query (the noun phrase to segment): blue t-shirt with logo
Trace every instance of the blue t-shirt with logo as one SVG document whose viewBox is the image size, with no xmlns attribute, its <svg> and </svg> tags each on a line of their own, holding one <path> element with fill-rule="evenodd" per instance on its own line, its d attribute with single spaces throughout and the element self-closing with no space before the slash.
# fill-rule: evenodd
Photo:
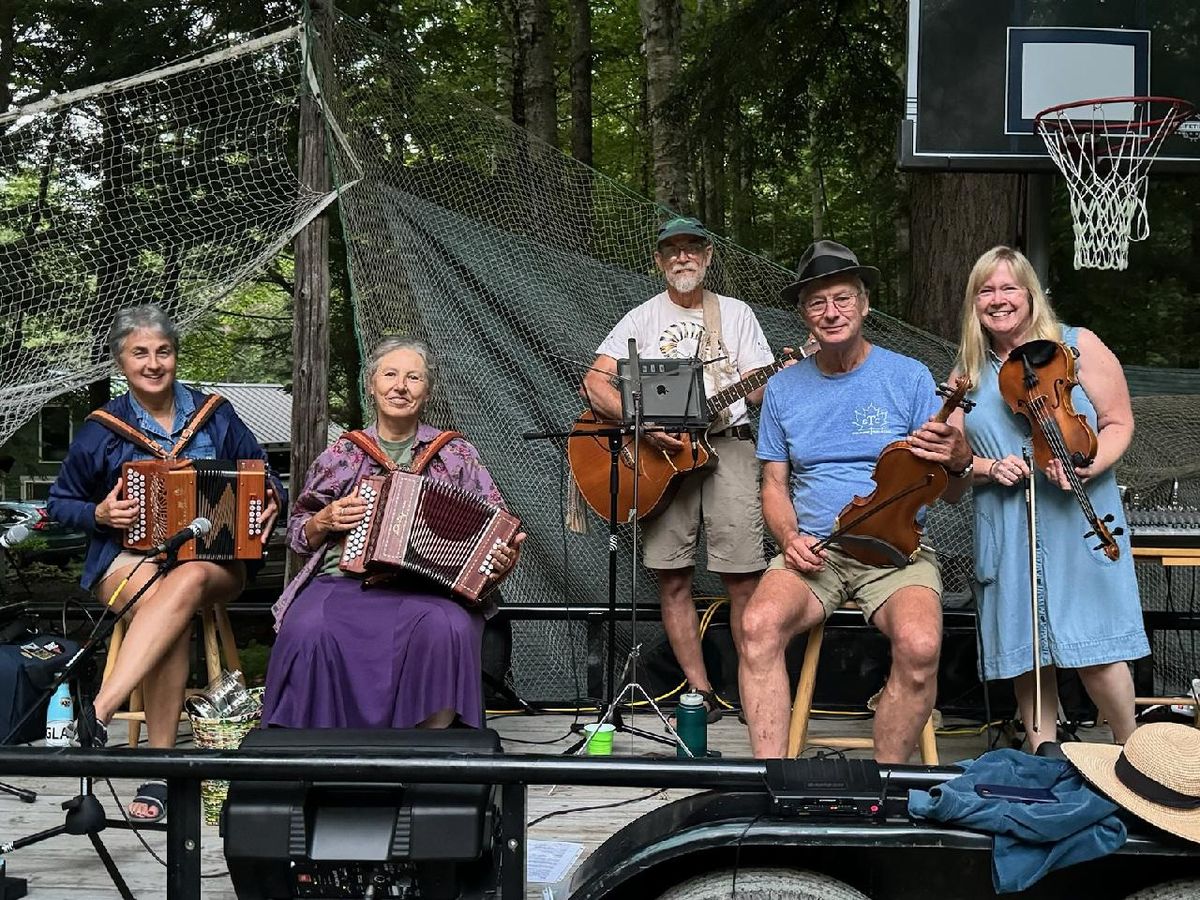
<svg viewBox="0 0 1200 900">
<path fill-rule="evenodd" d="M 876 488 L 872 475 L 879 454 L 889 442 L 908 436 L 942 407 L 933 377 L 922 362 L 873 345 L 865 361 L 849 373 L 828 375 L 821 372 L 813 356 L 783 370 L 768 381 L 762 407 L 757 452 L 759 460 L 790 463 L 790 488 L 800 531 L 818 536 L 828 535 L 839 512 L 855 495 L 866 496 Z"/>
</svg>

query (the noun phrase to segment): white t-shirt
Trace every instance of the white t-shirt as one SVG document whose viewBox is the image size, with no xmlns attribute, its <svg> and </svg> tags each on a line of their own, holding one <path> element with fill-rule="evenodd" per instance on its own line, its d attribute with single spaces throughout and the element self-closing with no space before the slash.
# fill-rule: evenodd
<svg viewBox="0 0 1200 900">
<path fill-rule="evenodd" d="M 701 360 L 716 358 L 708 350 L 703 319 L 703 307 L 683 308 L 674 303 L 664 291 L 629 311 L 618 323 L 598 347 L 596 353 L 618 359 L 628 357 L 628 339 L 636 338 L 639 356 L 648 359 L 681 359 L 694 357 L 699 347 Z M 740 380 L 746 373 L 773 363 L 774 358 L 763 332 L 751 308 L 739 299 L 717 295 L 720 312 L 721 338 L 729 357 L 728 361 L 705 366 L 705 387 L 708 396 Z M 729 408 L 729 425 L 740 425 L 750 421 L 745 400 L 739 400 Z"/>
</svg>

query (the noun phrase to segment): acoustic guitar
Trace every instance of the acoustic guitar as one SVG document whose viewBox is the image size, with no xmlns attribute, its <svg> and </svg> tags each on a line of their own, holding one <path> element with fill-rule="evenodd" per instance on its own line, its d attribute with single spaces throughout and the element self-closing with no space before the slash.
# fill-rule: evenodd
<svg viewBox="0 0 1200 900">
<path fill-rule="evenodd" d="M 669 454 L 643 438 L 640 442 L 637 481 L 639 510 L 638 521 L 648 521 L 665 509 L 686 477 L 715 468 L 719 459 L 708 440 L 708 432 L 698 435 L 695 441 L 688 432 L 675 435 L 684 444 L 676 453 Z M 589 409 L 577 419 L 568 442 L 568 458 L 572 476 L 587 504 L 605 521 L 610 513 L 610 454 L 608 437 L 600 433 L 588 440 L 587 435 L 612 426 L 599 420 Z M 706 400 L 705 411 L 710 423 L 720 413 L 761 386 L 792 359 L 799 360 L 816 352 L 819 345 L 810 341 L 805 346 L 777 358 L 775 362 L 754 372 Z M 634 491 L 634 458 L 633 435 L 622 437 L 618 478 L 617 522 L 631 522 Z"/>
</svg>

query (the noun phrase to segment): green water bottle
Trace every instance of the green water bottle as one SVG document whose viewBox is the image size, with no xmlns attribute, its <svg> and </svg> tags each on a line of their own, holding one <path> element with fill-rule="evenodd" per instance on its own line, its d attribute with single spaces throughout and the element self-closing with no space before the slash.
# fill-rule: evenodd
<svg viewBox="0 0 1200 900">
<path fill-rule="evenodd" d="M 704 698 L 698 693 L 690 692 L 681 695 L 675 713 L 677 733 L 695 758 L 701 758 L 707 755 L 707 710 L 704 704 Z M 688 754 L 683 747 L 676 745 L 677 756 L 686 758 Z"/>
</svg>

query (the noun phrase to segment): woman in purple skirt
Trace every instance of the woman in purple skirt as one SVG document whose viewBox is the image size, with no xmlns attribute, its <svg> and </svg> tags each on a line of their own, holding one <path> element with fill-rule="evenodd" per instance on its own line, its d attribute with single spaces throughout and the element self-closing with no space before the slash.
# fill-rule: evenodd
<svg viewBox="0 0 1200 900">
<path fill-rule="evenodd" d="M 310 469 L 289 520 L 288 537 L 291 548 L 309 560 L 273 607 L 278 635 L 267 670 L 263 725 L 300 728 L 372 728 L 447 727 L 456 722 L 482 727 L 481 650 L 484 619 L 491 610 L 471 611 L 455 601 L 416 585 L 407 590 L 401 579 L 365 589 L 361 579 L 344 575 L 339 568 L 343 536 L 363 520 L 367 506 L 356 490 L 364 477 L 382 473 L 384 468 L 345 436 L 319 456 Z M 374 349 L 365 367 L 365 386 L 377 420 L 365 433 L 402 469 L 408 468 L 442 432 L 420 420 L 437 371 L 427 345 L 407 338 L 387 338 Z M 456 437 L 437 450 L 422 474 L 477 493 L 496 506 L 504 502 L 471 443 Z M 523 533 L 497 551 L 494 581 L 502 579 L 516 562 Z"/>
</svg>

